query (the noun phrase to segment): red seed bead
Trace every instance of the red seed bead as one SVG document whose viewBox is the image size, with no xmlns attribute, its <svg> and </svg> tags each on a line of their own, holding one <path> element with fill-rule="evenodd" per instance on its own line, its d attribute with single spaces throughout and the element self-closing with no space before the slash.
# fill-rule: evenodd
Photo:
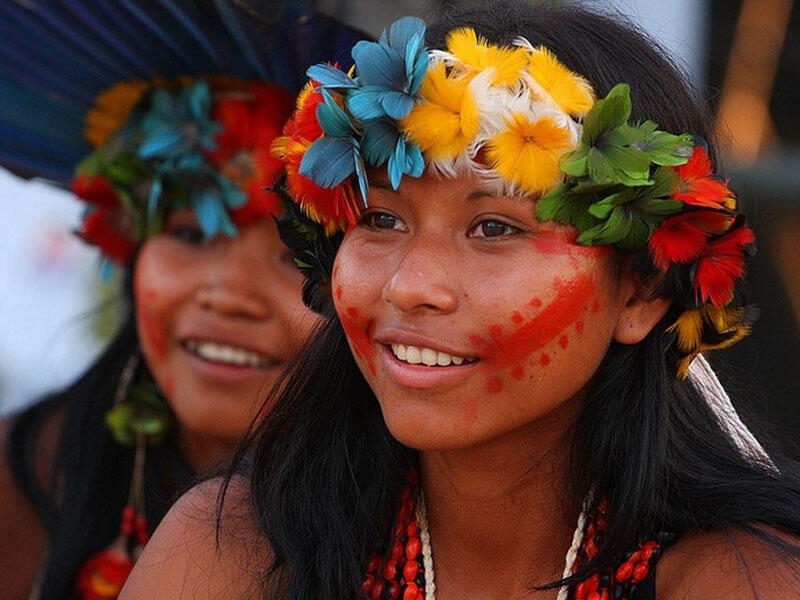
<svg viewBox="0 0 800 600">
<path fill-rule="evenodd" d="M 387 580 L 391 580 L 395 579 L 397 572 L 397 560 L 391 559 L 385 563 L 381 572 L 382 576 Z"/>
<path fill-rule="evenodd" d="M 587 592 L 592 592 L 596 591 L 599 587 L 600 581 L 600 574 L 593 574 L 590 578 L 586 580 L 587 588 Z"/>
<path fill-rule="evenodd" d="M 410 538 L 407 543 L 405 549 L 405 555 L 408 560 L 414 560 L 420 554 L 422 546 L 419 538 Z"/>
<path fill-rule="evenodd" d="M 388 592 L 388 595 L 391 600 L 395 600 L 399 598 L 400 590 L 400 586 L 398 582 L 394 581 L 390 581 L 387 588 Z"/>
<path fill-rule="evenodd" d="M 617 569 L 615 577 L 616 581 L 621 582 L 625 582 L 629 580 L 633 574 L 634 570 L 634 565 L 630 562 L 625 562 Z"/>
<path fill-rule="evenodd" d="M 404 552 L 403 544 L 399 541 L 395 540 L 392 544 L 391 548 L 391 552 L 390 554 L 391 558 L 395 560 L 399 559 L 403 556 Z"/>
<path fill-rule="evenodd" d="M 414 581 L 419 571 L 419 567 L 418 563 L 414 560 L 408 560 L 403 568 L 403 576 L 404 580 L 409 581 Z"/>
<path fill-rule="evenodd" d="M 418 527 L 416 521 L 413 521 L 407 525 L 406 534 L 409 537 L 416 537 L 418 534 Z"/>
<path fill-rule="evenodd" d="M 415 583 L 411 582 L 407 584 L 407 585 L 403 593 L 403 600 L 415 600 L 420 593 L 418 586 Z"/>
<path fill-rule="evenodd" d="M 371 589 L 369 594 L 370 596 L 370 600 L 381 600 L 385 586 L 383 581 L 379 580 L 376 580 Z"/>
<path fill-rule="evenodd" d="M 367 575 L 360 589 L 359 595 L 363 596 L 364 595 L 368 595 L 375 581 L 374 575 Z"/>
<path fill-rule="evenodd" d="M 377 556 L 373 556 L 370 560 L 367 566 L 367 573 L 372 574 L 376 573 L 380 567 L 381 563 L 381 559 Z"/>
<path fill-rule="evenodd" d="M 597 591 L 593 591 L 595 592 L 592 592 L 588 595 L 586 600 L 601 600 L 601 595 Z"/>
<path fill-rule="evenodd" d="M 633 572 L 632 580 L 637 583 L 643 581 L 648 576 L 649 570 L 649 564 L 641 562 L 634 567 Z"/>
<path fill-rule="evenodd" d="M 586 600 L 588 594 L 588 590 L 585 582 L 581 582 L 576 585 L 575 591 L 575 600 Z"/>
<path fill-rule="evenodd" d="M 638 563 L 641 559 L 642 555 L 641 551 L 636 551 L 628 558 L 628 562 L 634 563 Z"/>
<path fill-rule="evenodd" d="M 598 549 L 593 539 L 589 539 L 586 543 L 584 549 L 589 559 L 595 558 L 593 557 L 598 553 Z"/>
</svg>

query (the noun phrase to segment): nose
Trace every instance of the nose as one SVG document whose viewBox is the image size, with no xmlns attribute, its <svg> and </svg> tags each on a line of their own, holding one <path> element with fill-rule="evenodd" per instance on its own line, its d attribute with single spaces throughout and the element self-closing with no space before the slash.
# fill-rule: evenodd
<svg viewBox="0 0 800 600">
<path fill-rule="evenodd" d="M 258 231 L 259 225 L 252 225 L 241 229 L 236 236 L 216 239 L 213 243 L 217 245 L 213 256 L 209 258 L 205 280 L 197 292 L 197 301 L 204 309 L 216 311 L 227 316 L 257 320 L 268 319 L 272 312 L 272 289 L 270 259 L 268 244 L 263 243 Z"/>
<path fill-rule="evenodd" d="M 383 299 L 400 310 L 411 313 L 417 312 L 450 313 L 456 310 L 460 298 L 458 282 L 459 272 L 465 266 L 455 263 L 452 245 L 438 237 L 418 234 L 411 237 L 399 255 L 395 268 L 383 289 Z"/>
</svg>

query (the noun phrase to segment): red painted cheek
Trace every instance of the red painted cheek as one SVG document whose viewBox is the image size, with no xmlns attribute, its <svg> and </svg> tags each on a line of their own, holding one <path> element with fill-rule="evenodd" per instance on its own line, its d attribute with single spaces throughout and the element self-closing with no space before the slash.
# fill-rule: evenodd
<svg viewBox="0 0 800 600">
<path fill-rule="evenodd" d="M 140 304 L 137 311 L 137 316 L 141 338 L 140 342 L 150 356 L 156 360 L 161 360 L 166 356 L 167 350 L 167 337 L 164 324 L 157 314 Z"/>
<path fill-rule="evenodd" d="M 366 323 L 360 318 L 358 310 L 354 307 L 348 307 L 340 317 L 341 323 L 356 358 L 366 362 L 369 370 L 374 376 L 377 372 L 375 360 L 377 352 L 370 340 L 367 331 Z"/>
<path fill-rule="evenodd" d="M 490 379 L 488 383 L 487 388 L 488 392 L 492 394 L 496 394 L 502 391 L 503 387 L 503 382 L 499 377 L 495 377 Z"/>
<path fill-rule="evenodd" d="M 539 350 L 558 338 L 561 346 L 565 348 L 569 340 L 563 333 L 567 328 L 576 323 L 585 309 L 596 289 L 594 281 L 589 274 L 581 274 L 570 281 L 555 281 L 556 297 L 536 315 L 509 334 L 498 336 L 493 335 L 493 328 L 489 328 L 494 344 L 484 355 L 484 362 L 496 369 L 502 369 L 523 363 Z"/>
</svg>

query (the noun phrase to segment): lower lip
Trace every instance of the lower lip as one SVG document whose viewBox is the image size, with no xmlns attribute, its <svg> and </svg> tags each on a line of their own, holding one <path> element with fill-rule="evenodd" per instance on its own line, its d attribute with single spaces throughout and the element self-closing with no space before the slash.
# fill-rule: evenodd
<svg viewBox="0 0 800 600">
<path fill-rule="evenodd" d="M 427 366 L 420 364 L 411 364 L 398 360 L 388 346 L 381 346 L 380 358 L 385 374 L 396 383 L 404 387 L 416 389 L 431 389 L 441 387 L 450 387 L 460 382 L 476 368 L 479 362 L 459 365 L 441 366 Z"/>
<path fill-rule="evenodd" d="M 221 383 L 230 384 L 250 381 L 260 383 L 264 381 L 270 373 L 279 369 L 279 364 L 261 367 L 247 366 L 240 366 L 228 363 L 210 361 L 183 349 L 189 358 L 193 368 L 201 378 Z"/>
</svg>

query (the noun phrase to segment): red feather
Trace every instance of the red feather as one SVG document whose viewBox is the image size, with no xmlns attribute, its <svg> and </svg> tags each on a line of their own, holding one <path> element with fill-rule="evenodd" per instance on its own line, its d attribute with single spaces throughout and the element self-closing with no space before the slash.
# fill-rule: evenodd
<svg viewBox="0 0 800 600">
<path fill-rule="evenodd" d="M 650 255 L 655 266 L 663 272 L 667 271 L 672 264 L 687 264 L 692 262 L 702 255 L 706 251 L 709 234 L 721 234 L 731 226 L 733 219 L 729 214 L 718 211 L 706 210 L 698 210 L 684 213 L 663 221 L 654 231 L 649 241 Z"/>
<path fill-rule="evenodd" d="M 695 289 L 698 299 L 704 302 L 709 300 L 714 307 L 722 307 L 732 300 L 734 282 L 745 274 L 744 249 L 755 241 L 755 236 L 752 230 L 746 226 L 742 226 L 709 243 L 708 250 L 698 263 L 695 279 Z"/>
<path fill-rule="evenodd" d="M 678 190 L 669 196 L 690 205 L 718 209 L 734 210 L 735 206 L 735 197 L 733 193 L 728 187 L 726 182 L 720 180 L 713 176 L 711 161 L 705 150 L 700 146 L 696 146 L 691 157 L 684 165 L 676 167 L 679 178 Z"/>
</svg>

